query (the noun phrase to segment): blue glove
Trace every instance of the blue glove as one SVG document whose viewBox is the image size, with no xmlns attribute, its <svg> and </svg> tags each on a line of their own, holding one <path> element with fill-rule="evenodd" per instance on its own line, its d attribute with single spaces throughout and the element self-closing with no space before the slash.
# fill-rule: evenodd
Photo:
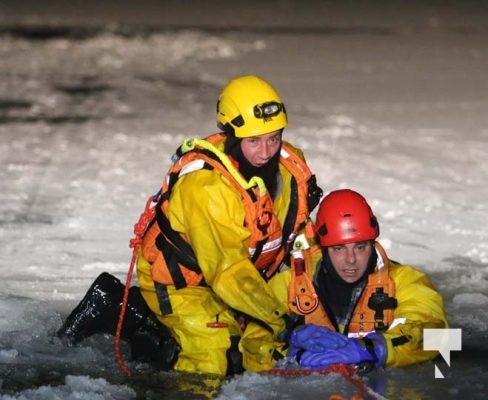
<svg viewBox="0 0 488 400">
<path fill-rule="evenodd" d="M 298 351 L 294 354 L 301 367 L 316 369 L 323 369 L 335 364 L 359 364 L 368 363 L 376 368 L 382 365 L 386 358 L 386 345 L 382 336 L 378 334 L 374 333 L 369 335 L 364 339 L 347 338 L 343 336 L 346 340 L 342 347 L 333 348 L 328 350 L 315 352 L 307 349 L 303 352 Z"/>
<path fill-rule="evenodd" d="M 307 350 L 316 353 L 339 348 L 345 346 L 349 339 L 345 336 L 337 332 L 332 331 L 328 328 L 311 324 L 308 324 L 295 330 L 290 337 L 290 343 L 293 347 Z"/>
</svg>

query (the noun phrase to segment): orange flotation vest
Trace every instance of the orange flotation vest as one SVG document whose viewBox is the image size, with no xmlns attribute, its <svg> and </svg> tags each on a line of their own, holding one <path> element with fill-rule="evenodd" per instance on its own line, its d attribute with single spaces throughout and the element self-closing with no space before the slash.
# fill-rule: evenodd
<svg viewBox="0 0 488 400">
<path fill-rule="evenodd" d="M 347 328 L 349 337 L 362 337 L 373 331 L 384 331 L 390 326 L 394 319 L 394 310 L 397 304 L 395 297 L 395 284 L 388 272 L 389 261 L 381 245 L 375 242 L 375 248 L 378 253 L 378 261 L 375 271 L 368 276 L 368 280 L 355 308 Z M 335 331 L 336 327 L 330 320 L 315 291 L 313 284 L 311 257 L 312 253 L 320 251 L 320 246 L 316 246 L 298 253 L 292 251 L 292 278 L 289 288 L 289 298 L 288 303 L 291 311 L 305 317 L 305 322 L 323 326 Z"/>
<path fill-rule="evenodd" d="M 224 133 L 216 133 L 204 139 L 187 139 L 177 151 L 178 158 L 170 168 L 166 176 L 161 190 L 154 220 L 149 226 L 144 236 L 142 246 L 142 256 L 152 264 L 152 276 L 155 282 L 164 285 L 174 285 L 177 289 L 189 286 L 205 285 L 204 279 L 191 246 L 183 235 L 172 229 L 167 215 L 168 203 L 173 185 L 185 173 L 204 168 L 213 168 L 228 180 L 241 195 L 243 205 L 246 209 L 245 226 L 250 230 L 249 247 L 249 258 L 266 279 L 270 278 L 277 270 L 284 258 L 297 232 L 310 222 L 308 199 L 310 181 L 316 189 L 315 179 L 305 161 L 287 144 L 283 143 L 280 155 L 280 163 L 292 174 L 292 198 L 286 218 L 282 227 L 273 210 L 273 201 L 260 178 L 253 178 L 248 183 L 240 174 L 228 156 L 216 147 L 226 138 Z"/>
</svg>

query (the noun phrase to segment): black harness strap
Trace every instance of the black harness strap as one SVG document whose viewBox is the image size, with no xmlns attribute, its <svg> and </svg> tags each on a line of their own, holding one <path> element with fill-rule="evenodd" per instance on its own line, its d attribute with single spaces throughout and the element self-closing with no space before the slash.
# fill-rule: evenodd
<svg viewBox="0 0 488 400">
<path fill-rule="evenodd" d="M 161 311 L 163 315 L 168 315 L 173 313 L 173 312 L 168 292 L 167 287 L 167 286 L 155 281 L 155 283 L 154 281 L 157 296 L 160 308 Z"/>
<path fill-rule="evenodd" d="M 186 281 L 182 272 L 178 264 L 178 259 L 177 254 L 174 250 L 173 246 L 167 241 L 163 234 L 159 234 L 157 237 L 155 242 L 157 247 L 162 254 L 164 258 L 176 289 L 180 289 L 187 286 Z"/>
<path fill-rule="evenodd" d="M 289 254 L 289 246 L 288 242 L 290 236 L 293 231 L 296 221 L 298 212 L 299 200 L 297 184 L 295 177 L 292 177 L 291 182 L 291 193 L 289 209 L 282 228 L 283 233 L 282 238 L 282 242 L 285 246 L 286 253 Z"/>
<path fill-rule="evenodd" d="M 392 344 L 394 347 L 402 345 L 409 342 L 410 341 L 408 337 L 404 335 L 397 337 L 391 339 Z"/>
<path fill-rule="evenodd" d="M 162 251 L 164 256 L 170 256 L 164 252 L 174 253 L 175 259 L 189 269 L 197 273 L 201 273 L 201 270 L 196 259 L 195 253 L 190 245 L 172 228 L 168 218 L 162 211 L 160 206 L 158 204 L 156 212 L 156 220 L 162 235 L 164 235 L 163 239 L 165 243 L 160 242 L 159 246 L 157 242 L 158 249 Z"/>
</svg>

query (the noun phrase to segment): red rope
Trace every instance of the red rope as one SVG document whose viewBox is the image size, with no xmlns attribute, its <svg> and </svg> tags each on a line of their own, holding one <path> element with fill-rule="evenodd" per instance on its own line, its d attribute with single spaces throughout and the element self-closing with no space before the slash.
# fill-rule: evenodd
<svg viewBox="0 0 488 400">
<path fill-rule="evenodd" d="M 297 369 L 273 369 L 266 372 L 270 374 L 285 375 L 305 375 L 318 374 L 339 373 L 350 383 L 357 388 L 357 393 L 352 396 L 349 400 L 363 400 L 368 390 L 367 386 L 357 374 L 354 367 L 342 364 L 336 364 L 324 369 L 309 370 Z M 329 398 L 329 400 L 347 400 L 339 394 L 332 394 Z"/>
<path fill-rule="evenodd" d="M 129 377 L 132 373 L 123 360 L 120 351 L 120 341 L 123 324 L 128 301 L 129 291 L 134 268 L 139 248 L 142 242 L 142 238 L 149 224 L 153 218 L 155 210 L 151 206 L 154 197 L 151 197 L 147 200 L 145 208 L 138 221 L 134 226 L 134 232 L 135 236 L 129 241 L 129 247 L 133 249 L 132 256 L 126 280 L 123 298 L 119 314 L 114 343 L 115 357 L 120 369 Z"/>
<path fill-rule="evenodd" d="M 125 375 L 130 376 L 132 373 L 128 366 L 124 362 L 120 353 L 120 340 L 128 299 L 130 284 L 133 271 L 137 254 L 137 249 L 135 246 L 133 253 L 127 277 L 126 282 L 122 304 L 120 310 L 119 315 L 114 342 L 115 350 L 115 357 L 118 364 L 121 370 L 123 371 Z"/>
</svg>

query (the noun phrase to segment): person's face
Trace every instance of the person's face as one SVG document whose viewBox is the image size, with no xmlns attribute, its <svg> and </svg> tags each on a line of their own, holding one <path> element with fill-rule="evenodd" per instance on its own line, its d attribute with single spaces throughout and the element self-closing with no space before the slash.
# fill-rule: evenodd
<svg viewBox="0 0 488 400">
<path fill-rule="evenodd" d="M 256 167 L 262 167 L 280 150 L 281 144 L 281 131 L 276 131 L 267 134 L 248 138 L 243 138 L 241 141 L 241 149 L 244 156 L 250 164 Z"/>
<path fill-rule="evenodd" d="M 367 268 L 370 256 L 373 249 L 370 241 L 365 241 L 363 242 L 359 242 L 341 245 L 333 246 L 327 248 L 332 265 L 338 275 L 345 281 L 349 283 L 354 283 L 362 277 Z"/>
</svg>

